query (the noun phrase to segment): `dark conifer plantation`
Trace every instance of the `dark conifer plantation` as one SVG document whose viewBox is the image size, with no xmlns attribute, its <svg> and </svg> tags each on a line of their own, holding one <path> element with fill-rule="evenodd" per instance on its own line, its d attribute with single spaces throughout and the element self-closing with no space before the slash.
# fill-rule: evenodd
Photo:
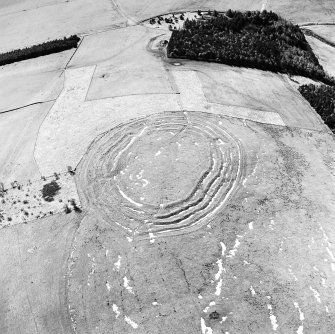
<svg viewBox="0 0 335 334">
<path fill-rule="evenodd" d="M 325 73 L 299 27 L 283 19 L 273 12 L 261 11 L 253 11 L 241 12 L 229 10 L 225 13 L 215 15 L 205 20 L 186 20 L 183 30 L 174 30 L 168 45 L 168 57 L 179 58 L 184 58 L 196 60 L 213 61 L 230 65 L 247 67 L 270 71 L 304 76 L 333 85 L 335 81 Z"/>
<path fill-rule="evenodd" d="M 321 85 L 317 86 L 317 85 L 310 84 L 308 85 L 303 85 L 299 87 L 299 91 L 310 104 L 317 112 L 321 117 L 327 126 L 331 129 L 334 134 L 335 132 L 335 87 L 331 87 L 326 85 Z"/>
<path fill-rule="evenodd" d="M 6 53 L 0 54 L 0 66 L 20 61 L 38 57 L 47 55 L 68 50 L 72 48 L 76 48 L 80 39 L 76 34 L 71 36 L 63 39 L 59 39 L 47 42 L 29 47 L 23 49 L 19 49 L 12 51 Z"/>
</svg>

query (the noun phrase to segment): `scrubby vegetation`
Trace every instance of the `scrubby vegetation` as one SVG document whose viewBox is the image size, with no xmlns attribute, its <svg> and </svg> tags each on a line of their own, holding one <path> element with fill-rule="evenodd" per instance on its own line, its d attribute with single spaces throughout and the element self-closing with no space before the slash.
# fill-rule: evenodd
<svg viewBox="0 0 335 334">
<path fill-rule="evenodd" d="M 59 39 L 47 42 L 29 47 L 22 49 L 15 50 L 10 52 L 0 54 L 0 66 L 16 62 L 38 57 L 47 55 L 67 50 L 72 48 L 76 48 L 80 39 L 76 34 L 71 36 L 63 39 Z"/>
<path fill-rule="evenodd" d="M 75 212 L 79 213 L 82 212 L 81 208 L 79 207 L 78 206 L 75 200 L 73 199 L 69 200 L 69 201 L 73 208 Z"/>
<path fill-rule="evenodd" d="M 235 66 L 242 66 L 295 75 L 300 75 L 321 81 L 327 84 L 334 84 L 335 80 L 327 75 L 318 61 L 300 28 L 285 20 L 273 12 L 261 11 L 253 11 L 241 12 L 229 10 L 225 13 L 219 13 L 215 12 L 208 14 L 197 20 L 186 20 L 183 29 L 173 31 L 168 46 L 168 57 L 185 58 L 197 60 L 213 61 Z"/>
<path fill-rule="evenodd" d="M 44 185 L 42 191 L 42 197 L 43 197 L 45 201 L 50 202 L 54 200 L 54 196 L 58 193 L 61 188 L 60 187 L 56 181 L 51 181 L 51 182 Z"/>
<path fill-rule="evenodd" d="M 317 86 L 317 85 L 310 84 L 308 85 L 303 85 L 299 87 L 299 91 L 310 104 L 317 112 L 321 117 L 327 126 L 331 129 L 334 134 L 335 132 L 335 87 L 331 87 L 326 85 L 321 85 Z"/>
</svg>

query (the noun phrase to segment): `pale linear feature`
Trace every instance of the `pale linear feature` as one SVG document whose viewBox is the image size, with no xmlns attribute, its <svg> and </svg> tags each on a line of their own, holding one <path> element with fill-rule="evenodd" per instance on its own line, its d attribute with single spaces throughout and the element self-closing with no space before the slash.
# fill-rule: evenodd
<svg viewBox="0 0 335 334">
<path fill-rule="evenodd" d="M 181 103 L 183 111 L 204 111 L 227 116 L 251 120 L 263 123 L 285 126 L 285 124 L 278 113 L 260 111 L 241 107 L 227 106 L 212 103 L 208 103 L 204 95 L 201 84 L 196 71 L 173 71 L 173 76 L 181 94 L 152 94 L 125 96 L 97 100 L 85 101 L 95 69 L 95 66 L 69 69 L 65 72 L 64 88 L 41 126 L 37 140 L 34 155 L 42 175 L 50 175 L 55 172 L 65 171 L 68 165 L 75 167 L 79 162 L 92 141 L 101 133 L 110 129 L 123 122 L 155 113 L 167 111 L 181 111 L 180 105 Z"/>
<path fill-rule="evenodd" d="M 98 135 L 123 122 L 131 119 L 167 110 L 180 110 L 176 94 L 156 94 L 138 95 L 110 98 L 98 100 L 84 101 L 96 66 L 91 66 L 67 70 L 65 74 L 64 88 L 41 126 L 37 140 L 34 155 L 40 170 L 43 175 L 50 175 L 57 171 L 57 172 L 66 170 L 67 165 L 74 167 L 77 165 L 90 144 Z"/>
<path fill-rule="evenodd" d="M 262 123 L 282 126 L 286 125 L 279 114 L 275 112 L 258 110 L 244 107 L 220 105 L 220 104 L 208 102 L 203 91 L 201 82 L 196 71 L 178 71 L 174 70 L 172 72 L 176 83 L 180 92 L 180 101 L 184 110 L 191 111 L 204 111 L 237 118 L 246 119 Z"/>
</svg>

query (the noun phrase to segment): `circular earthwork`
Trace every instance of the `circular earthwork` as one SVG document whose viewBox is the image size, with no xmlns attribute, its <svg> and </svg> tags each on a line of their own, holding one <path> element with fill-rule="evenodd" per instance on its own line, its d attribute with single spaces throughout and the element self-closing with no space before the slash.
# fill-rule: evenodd
<svg viewBox="0 0 335 334">
<path fill-rule="evenodd" d="M 183 232 L 206 224 L 220 211 L 239 185 L 243 171 L 243 150 L 239 141 L 226 131 L 217 117 L 198 112 L 187 113 L 167 112 L 135 120 L 122 124 L 101 135 L 91 146 L 80 167 L 80 186 L 90 207 L 94 209 L 98 215 L 111 224 L 115 224 L 140 238 Z"/>
</svg>

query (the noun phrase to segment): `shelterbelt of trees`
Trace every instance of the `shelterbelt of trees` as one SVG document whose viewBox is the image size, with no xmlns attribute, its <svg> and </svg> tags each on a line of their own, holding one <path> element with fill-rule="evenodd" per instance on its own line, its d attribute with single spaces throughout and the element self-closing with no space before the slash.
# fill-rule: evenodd
<svg viewBox="0 0 335 334">
<path fill-rule="evenodd" d="M 334 134 L 335 132 L 335 86 L 331 87 L 326 85 L 318 85 L 310 84 L 308 85 L 303 85 L 298 88 L 300 92 L 321 117 L 327 126 L 331 129 Z"/>
<path fill-rule="evenodd" d="M 47 55 L 68 50 L 72 48 L 76 48 L 80 39 L 77 35 L 72 35 L 72 36 L 54 40 L 22 49 L 14 50 L 6 53 L 0 54 L 0 66 L 20 61 L 38 57 Z"/>
<path fill-rule="evenodd" d="M 317 59 L 299 27 L 285 20 L 273 12 L 261 11 L 252 11 L 242 12 L 229 10 L 225 13 L 209 12 L 205 19 L 186 20 L 183 29 L 173 31 L 167 48 L 168 57 L 219 62 L 229 65 L 254 68 L 258 69 L 303 76 L 332 85 L 335 84 L 335 79 L 327 75 Z"/>
</svg>

